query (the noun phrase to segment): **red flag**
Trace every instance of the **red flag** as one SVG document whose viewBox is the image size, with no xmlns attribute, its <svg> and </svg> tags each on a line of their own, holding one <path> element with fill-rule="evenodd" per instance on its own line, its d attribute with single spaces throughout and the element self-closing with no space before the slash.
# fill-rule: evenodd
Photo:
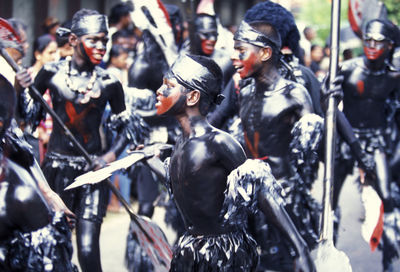
<svg viewBox="0 0 400 272">
<path fill-rule="evenodd" d="M 0 17 L 0 38 L 1 42 L 3 45 L 3 47 L 11 47 L 16 48 L 21 46 L 21 40 L 19 36 L 16 32 L 8 22 L 8 21 Z"/>
<path fill-rule="evenodd" d="M 149 219 L 143 216 L 137 216 L 138 221 L 144 230 L 148 233 L 152 240 L 150 241 L 136 223 L 131 222 L 130 228 L 130 232 L 134 233 L 142 249 L 147 255 L 150 259 L 154 267 L 154 271 L 163 272 L 168 272 L 170 267 L 170 263 L 172 258 L 172 251 L 166 239 L 165 235 L 159 227 Z"/>
<path fill-rule="evenodd" d="M 362 225 L 361 230 L 361 234 L 365 241 L 369 243 L 372 252 L 375 250 L 379 244 L 383 232 L 384 224 L 384 207 L 382 201 L 374 189 L 370 186 L 363 186 L 362 189 L 361 197 L 365 212 L 365 219 Z"/>
<path fill-rule="evenodd" d="M 362 38 L 362 34 L 363 28 L 367 22 L 373 19 L 387 19 L 387 11 L 385 6 L 382 1 L 376 0 L 349 0 L 348 9 L 348 19 L 351 27 L 354 32 L 358 37 Z"/>
<path fill-rule="evenodd" d="M 374 230 L 372 234 L 370 239 L 370 243 L 371 251 L 374 251 L 378 246 L 380 242 L 381 237 L 383 232 L 384 222 L 384 207 L 383 203 L 381 203 L 380 210 L 379 218 Z"/>
<path fill-rule="evenodd" d="M 349 0 L 348 9 L 348 19 L 351 27 L 354 32 L 357 36 L 361 38 L 362 34 L 361 32 L 362 16 L 362 11 L 364 0 Z"/>
</svg>

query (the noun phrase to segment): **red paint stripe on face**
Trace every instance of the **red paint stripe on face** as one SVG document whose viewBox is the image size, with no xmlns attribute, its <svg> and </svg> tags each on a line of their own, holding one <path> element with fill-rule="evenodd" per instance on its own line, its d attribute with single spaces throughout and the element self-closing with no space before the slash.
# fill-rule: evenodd
<svg viewBox="0 0 400 272">
<path fill-rule="evenodd" d="M 253 71 L 254 65 L 257 59 L 257 57 L 255 53 L 254 52 L 250 52 L 250 54 L 247 58 L 243 57 L 243 58 L 241 57 L 240 59 L 243 66 L 242 70 L 239 73 L 241 77 L 241 78 L 245 78 L 251 75 Z"/>
<path fill-rule="evenodd" d="M 384 48 L 380 49 L 365 47 L 364 48 L 364 52 L 366 56 L 369 60 L 377 60 L 384 52 L 385 51 Z"/>
<path fill-rule="evenodd" d="M 212 55 L 215 49 L 215 47 L 216 41 L 202 39 L 201 42 L 201 48 L 204 54 L 209 56 Z"/>
</svg>

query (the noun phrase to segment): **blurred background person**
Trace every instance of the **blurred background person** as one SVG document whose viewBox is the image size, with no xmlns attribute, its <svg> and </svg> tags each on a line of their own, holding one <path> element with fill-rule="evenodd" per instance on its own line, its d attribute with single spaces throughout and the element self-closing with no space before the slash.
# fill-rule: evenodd
<svg viewBox="0 0 400 272">
<path fill-rule="evenodd" d="M 311 47 L 313 43 L 313 41 L 316 37 L 316 33 L 312 26 L 306 26 L 303 31 L 303 35 L 300 41 L 300 45 L 304 51 L 304 64 L 309 67 L 311 63 Z"/>
<path fill-rule="evenodd" d="M 34 64 L 28 69 L 31 71 L 31 76 L 34 78 L 42 67 L 45 64 L 52 61 L 56 61 L 58 57 L 58 46 L 56 40 L 51 34 L 45 34 L 35 39 L 33 46 L 33 50 L 34 54 L 32 63 Z"/>
<path fill-rule="evenodd" d="M 128 49 L 120 44 L 113 44 L 109 53 L 109 59 L 107 63 L 107 71 L 114 76 L 120 81 L 124 88 L 124 92 L 126 92 L 127 84 L 128 55 Z M 127 171 L 119 171 L 116 173 L 114 173 L 111 179 L 114 184 L 120 191 L 125 200 L 130 204 L 130 197 L 131 179 L 128 175 Z M 110 201 L 107 208 L 107 211 L 116 212 L 122 211 L 121 206 L 118 200 L 114 194 L 111 194 Z M 105 132 L 106 136 L 106 140 L 112 142 L 115 136 L 112 132 L 106 129 Z M 119 155 L 118 160 L 126 156 L 128 147 Z M 107 105 L 106 112 L 106 118 L 108 118 L 111 109 Z M 115 34 L 119 32 L 118 30 Z"/>
<path fill-rule="evenodd" d="M 45 19 L 42 24 L 42 29 L 44 34 L 49 34 L 55 38 L 57 29 L 60 27 L 60 23 L 58 19 L 55 17 L 50 16 Z"/>
<path fill-rule="evenodd" d="M 136 55 L 137 47 L 137 46 L 139 39 L 136 34 L 134 29 L 121 29 L 114 33 L 111 37 L 112 46 L 117 45 L 118 45 L 122 47 L 126 50 L 127 54 L 127 67 L 130 67 L 132 64 Z"/>
<path fill-rule="evenodd" d="M 106 68 L 106 65 L 108 61 L 109 55 L 110 50 L 113 43 L 112 38 L 115 33 L 120 30 L 132 28 L 133 25 L 131 15 L 129 14 L 133 11 L 132 2 L 121 2 L 116 4 L 112 7 L 108 16 L 109 32 L 108 34 L 110 39 L 107 45 L 107 49 L 106 53 L 103 58 L 101 65 L 102 68 Z"/>
<path fill-rule="evenodd" d="M 127 86 L 127 77 L 128 61 L 127 63 L 128 55 L 128 49 L 123 46 L 119 44 L 113 44 L 109 53 L 109 59 L 107 63 L 107 71 L 108 71 L 113 75 L 119 79 L 123 86 Z"/>
<path fill-rule="evenodd" d="M 330 51 L 331 53 L 329 42 L 328 43 L 327 42 L 323 48 L 323 57 L 320 63 L 320 69 L 326 73 L 329 71 L 330 55 Z"/>
<path fill-rule="evenodd" d="M 131 17 L 130 12 L 134 11 L 133 10 L 132 4 L 129 2 L 122 2 L 116 4 L 111 8 L 110 13 L 108 17 L 108 21 L 110 29 L 110 33 L 111 35 L 115 33 L 117 31 L 123 29 L 127 29 L 131 27 L 132 25 L 132 21 Z"/>
<path fill-rule="evenodd" d="M 186 41 L 184 46 L 185 48 L 185 52 L 189 51 L 194 54 L 206 56 L 211 58 L 216 62 L 223 72 L 223 84 L 226 85 L 233 75 L 235 71 L 230 58 L 231 54 L 233 51 L 233 35 L 229 30 L 222 26 L 217 15 L 214 10 L 213 1 L 200 1 L 200 2 L 197 8 L 194 23 L 194 39 Z"/>
<path fill-rule="evenodd" d="M 33 46 L 34 56 L 33 65 L 28 69 L 31 73 L 33 80 L 44 64 L 54 61 L 58 60 L 58 46 L 53 35 L 48 34 L 44 34 L 35 40 Z M 47 145 L 52 129 L 52 120 L 49 114 L 46 114 L 46 118 L 42 120 L 35 131 L 30 131 L 33 133 L 28 135 L 29 130 L 25 129 L 26 137 L 33 137 L 32 141 L 33 140 L 38 141 L 38 150 L 36 150 L 40 156 L 36 157 L 41 164 L 47 149 Z M 44 98 L 50 106 L 51 104 L 51 99 L 50 95 L 48 91 L 45 92 Z M 32 130 L 33 128 L 29 128 Z"/>
<path fill-rule="evenodd" d="M 69 59 L 72 57 L 74 50 L 72 46 L 70 45 L 69 40 L 69 35 L 72 22 L 69 20 L 65 22 L 57 29 L 56 34 L 56 40 L 58 48 L 59 56 L 59 60 Z"/>
<path fill-rule="evenodd" d="M 346 48 L 348 49 L 344 49 L 343 52 L 343 61 L 349 60 L 353 58 L 353 50 L 350 48 Z"/>
<path fill-rule="evenodd" d="M 319 80 L 322 81 L 323 77 L 325 76 L 325 72 L 321 69 L 320 64 L 324 56 L 323 49 L 320 45 L 314 44 L 311 47 L 310 57 L 311 57 L 310 69 L 311 69 Z"/>
</svg>

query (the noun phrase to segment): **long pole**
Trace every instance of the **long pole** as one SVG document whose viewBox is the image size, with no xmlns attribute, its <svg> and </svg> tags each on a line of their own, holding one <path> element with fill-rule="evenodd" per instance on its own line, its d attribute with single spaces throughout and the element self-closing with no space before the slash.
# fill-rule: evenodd
<svg viewBox="0 0 400 272">
<path fill-rule="evenodd" d="M 329 96 L 328 105 L 325 118 L 325 168 L 324 175 L 323 214 L 322 221 L 321 240 L 333 240 L 333 231 L 332 208 L 331 204 L 332 202 L 334 171 L 335 147 L 336 143 L 336 119 L 337 101 L 335 97 Z M 338 66 L 340 22 L 340 0 L 332 0 L 331 15 L 331 25 L 330 42 L 331 48 L 329 72 L 330 78 L 329 83 L 329 87 L 332 88 L 332 84 L 337 74 Z"/>
<path fill-rule="evenodd" d="M 200 52 L 199 46 L 196 42 L 195 33 L 196 29 L 195 25 L 196 13 L 197 0 L 182 0 L 184 7 L 185 14 L 186 20 L 188 23 L 188 27 L 190 46 L 190 53 L 193 54 L 199 54 Z"/>
<path fill-rule="evenodd" d="M 45 109 L 50 115 L 55 123 L 61 127 L 66 135 L 78 149 L 79 151 L 90 165 L 93 165 L 93 160 L 81 144 L 77 140 L 69 129 L 65 125 L 57 114 L 47 103 L 43 98 L 38 90 L 33 85 L 29 87 L 35 99 L 37 99 Z M 107 178 L 105 181 L 108 186 L 122 204 L 130 216 L 133 221 L 135 222 L 151 243 L 153 243 L 153 239 L 142 226 L 138 220 L 136 215 L 133 211 L 130 206 L 112 182 Z M 17 73 L 20 69 L 19 67 L 7 52 L 4 48 L 0 48 L 0 53 L 3 57 L 13 69 Z"/>
</svg>

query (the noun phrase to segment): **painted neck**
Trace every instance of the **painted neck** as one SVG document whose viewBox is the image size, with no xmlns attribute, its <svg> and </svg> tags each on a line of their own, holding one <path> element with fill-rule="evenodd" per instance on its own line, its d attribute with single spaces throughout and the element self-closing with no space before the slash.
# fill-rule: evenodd
<svg viewBox="0 0 400 272">
<path fill-rule="evenodd" d="M 210 126 L 208 122 L 205 117 L 199 114 L 197 115 L 184 115 L 177 117 L 177 119 L 181 126 L 182 127 L 183 135 L 186 138 L 197 137 L 205 133 L 206 129 Z"/>
<path fill-rule="evenodd" d="M 255 78 L 256 82 L 256 86 L 257 88 L 261 87 L 264 90 L 269 88 L 275 84 L 280 77 L 280 75 L 278 71 L 275 67 L 267 65 L 265 65 L 263 69 L 260 71 L 259 75 Z"/>
<path fill-rule="evenodd" d="M 74 55 L 71 61 L 71 67 L 74 69 L 78 70 L 79 72 L 86 71 L 91 71 L 94 69 L 95 65 L 89 61 L 84 58 L 82 58 L 76 51 L 78 50 L 75 50 Z"/>
<path fill-rule="evenodd" d="M 367 68 L 373 72 L 379 71 L 384 69 L 386 64 L 385 59 L 381 59 L 373 60 L 367 59 L 364 55 L 364 62 Z"/>
</svg>

